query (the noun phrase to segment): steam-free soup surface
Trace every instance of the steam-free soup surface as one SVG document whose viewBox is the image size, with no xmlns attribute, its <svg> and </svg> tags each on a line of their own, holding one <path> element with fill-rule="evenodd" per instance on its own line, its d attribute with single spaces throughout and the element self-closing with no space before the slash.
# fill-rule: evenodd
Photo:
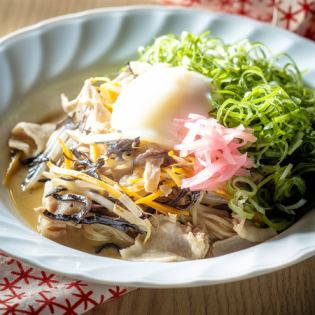
<svg viewBox="0 0 315 315">
<path fill-rule="evenodd" d="M 30 226 L 33 230 L 37 231 L 37 227 L 38 215 L 34 208 L 41 206 L 41 202 L 43 191 L 43 186 L 29 192 L 23 192 L 21 188 L 21 184 L 26 175 L 26 170 L 21 168 L 11 179 L 9 185 L 10 192 L 16 209 L 19 215 L 21 216 L 28 226 Z M 80 250 L 86 252 L 94 254 L 97 247 L 101 245 L 102 243 L 86 239 L 81 233 L 80 231 L 75 228 L 68 227 L 69 231 L 65 237 L 61 237 L 53 239 L 55 241 L 66 246 Z M 99 255 L 109 257 L 114 257 L 118 259 L 119 255 L 115 249 L 108 248 L 103 250 Z"/>
</svg>

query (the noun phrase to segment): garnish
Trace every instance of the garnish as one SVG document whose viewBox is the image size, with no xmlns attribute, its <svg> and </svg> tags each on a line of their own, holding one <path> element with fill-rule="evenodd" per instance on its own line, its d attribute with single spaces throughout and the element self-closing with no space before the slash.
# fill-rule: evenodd
<svg viewBox="0 0 315 315">
<path fill-rule="evenodd" d="M 179 37 L 171 34 L 158 37 L 153 44 L 139 50 L 141 61 L 152 64 L 167 63 L 173 66 L 184 66 L 190 70 L 194 70 L 212 79 L 211 109 L 210 116 L 216 119 L 226 127 L 233 128 L 241 124 L 246 128 L 251 128 L 258 141 L 239 149 L 242 153 L 246 152 L 253 161 L 250 177 L 239 177 L 231 180 L 227 185 L 230 194 L 229 207 L 243 218 L 254 220 L 257 224 L 269 226 L 277 230 L 283 230 L 313 205 L 315 201 L 314 194 L 310 193 L 311 181 L 315 171 L 315 133 L 314 129 L 315 115 L 314 107 L 315 101 L 315 90 L 307 86 L 303 81 L 301 73 L 292 58 L 284 53 L 274 56 L 265 45 L 245 39 L 232 44 L 226 44 L 221 39 L 209 36 L 209 32 L 200 35 L 184 32 Z"/>
<path fill-rule="evenodd" d="M 249 142 L 253 142 L 257 139 L 241 125 L 235 128 L 227 128 L 220 124 L 213 118 L 208 118 L 194 114 L 190 114 L 187 119 L 177 120 L 177 123 L 188 130 L 184 138 L 181 143 L 175 146 L 175 150 L 180 151 L 180 156 L 185 157 L 192 154 L 195 158 L 195 173 L 193 177 L 183 179 L 181 188 L 189 188 L 194 191 L 202 190 L 209 191 L 213 191 L 222 186 L 235 175 L 249 175 L 248 169 L 252 164 L 248 158 L 246 153 L 241 154 L 239 148 L 244 147 Z"/>
</svg>

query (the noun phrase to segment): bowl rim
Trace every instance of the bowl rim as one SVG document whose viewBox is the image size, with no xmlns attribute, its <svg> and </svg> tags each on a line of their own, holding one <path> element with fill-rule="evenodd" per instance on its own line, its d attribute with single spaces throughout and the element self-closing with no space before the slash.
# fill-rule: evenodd
<svg viewBox="0 0 315 315">
<path fill-rule="evenodd" d="M 134 277 L 128 280 L 116 281 L 110 276 L 106 279 L 100 279 L 92 273 L 79 273 L 76 271 L 67 271 L 57 270 L 50 265 L 47 266 L 45 262 L 37 259 L 26 253 L 17 253 L 9 249 L 4 245 L 0 244 L 0 248 L 5 252 L 14 257 L 41 268 L 64 275 L 92 282 L 107 284 L 113 284 L 140 287 L 163 288 L 190 286 L 188 287 L 210 285 L 236 281 L 272 272 L 299 262 L 308 258 L 315 254 L 315 242 L 310 246 L 304 247 L 294 253 L 285 261 L 278 260 L 269 263 L 252 265 L 250 270 L 243 269 L 235 275 L 224 278 L 205 278 L 203 273 L 198 272 L 187 278 L 179 279 L 175 282 L 161 281 L 150 279 L 150 272 L 144 277 L 138 279 Z M 198 8 L 181 8 L 174 6 L 165 7 L 158 5 L 136 5 L 132 6 L 98 8 L 67 14 L 47 19 L 30 26 L 24 27 L 0 38 L 0 50 L 5 48 L 6 44 L 19 39 L 25 35 L 50 26 L 56 25 L 60 22 L 68 20 L 72 20 L 104 13 L 109 13 L 121 11 L 131 14 L 141 11 L 146 11 L 157 10 L 179 14 L 186 12 L 191 12 L 199 14 L 206 12 L 213 15 L 242 20 L 246 20 L 250 23 L 256 25 L 262 25 L 270 29 L 274 29 L 286 35 L 295 40 L 300 40 L 307 41 L 315 45 L 311 40 L 302 37 L 298 35 L 263 22 L 256 21 L 251 18 L 224 13 L 212 12 Z M 194 261 L 176 262 L 176 266 L 180 267 L 181 271 L 193 264 L 205 269 L 205 264 L 209 259 Z M 156 267 L 167 270 L 173 267 L 175 263 L 163 263 L 145 262 L 146 264 L 151 265 L 151 269 Z M 125 266 L 131 265 L 135 266 L 144 263 L 124 261 Z M 216 260 L 223 263 L 226 256 L 210 258 L 212 260 Z M 70 249 L 73 254 L 82 255 L 79 250 Z M 242 253 L 250 259 L 249 250 L 243 250 Z M 100 257 L 85 253 L 90 258 L 99 259 Z M 276 241 L 284 237 L 276 237 L 271 241 Z M 288 235 L 287 231 L 279 235 L 283 236 Z M 257 250 L 262 244 L 254 246 Z M 31 232 L 36 233 L 25 226 Z M 114 259 L 106 258 L 109 261 Z M 65 246 L 58 244 L 57 246 Z M 294 226 L 298 225 L 297 222 Z M 56 243 L 46 239 L 48 241 Z"/>
</svg>

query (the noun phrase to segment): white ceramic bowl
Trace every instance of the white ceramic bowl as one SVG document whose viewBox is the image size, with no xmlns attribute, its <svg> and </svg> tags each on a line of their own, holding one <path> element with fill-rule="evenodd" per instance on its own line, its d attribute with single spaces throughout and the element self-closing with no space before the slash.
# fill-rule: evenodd
<svg viewBox="0 0 315 315">
<path fill-rule="evenodd" d="M 289 32 L 241 17 L 196 10 L 186 10 L 157 7 L 99 9 L 53 19 L 19 31 L 2 39 L 0 45 L 0 164 L 2 177 L 8 161 L 7 139 L 12 125 L 21 120 L 36 121 L 50 113 L 59 109 L 59 96 L 62 91 L 73 97 L 78 91 L 83 79 L 91 75 L 103 74 L 124 63 L 135 56 L 138 46 L 148 44 L 158 35 L 171 32 L 178 34 L 184 30 L 199 33 L 207 30 L 229 42 L 244 38 L 261 41 L 267 44 L 274 53 L 285 51 L 292 55 L 301 69 L 308 68 L 309 72 L 305 76 L 306 82 L 315 87 L 315 44 Z M 292 227 L 277 237 L 255 247 L 217 258 L 173 263 L 164 263 L 132 262 L 94 256 L 60 245 L 45 238 L 30 229 L 14 212 L 14 205 L 7 190 L 1 186 L 0 195 L 0 248 L 10 254 L 37 266 L 80 279 L 104 283 L 113 283 L 131 286 L 150 287 L 170 287 L 193 286 L 233 281 L 273 271 L 297 262 L 310 256 L 315 252 L 315 212 L 311 211 Z"/>
</svg>

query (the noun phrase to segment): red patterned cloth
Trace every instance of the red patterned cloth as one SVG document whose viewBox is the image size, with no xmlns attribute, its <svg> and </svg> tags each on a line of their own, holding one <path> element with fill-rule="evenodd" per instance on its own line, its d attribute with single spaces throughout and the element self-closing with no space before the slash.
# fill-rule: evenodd
<svg viewBox="0 0 315 315">
<path fill-rule="evenodd" d="M 90 309 L 106 301 L 119 297 L 132 289 L 115 286 L 110 287 L 102 285 L 86 283 L 83 281 L 71 279 L 32 267 L 8 256 L 0 251 L 0 315 L 20 315 L 24 314 L 31 315 L 42 315 L 46 314 L 63 315 L 77 315 L 85 313 Z"/>
<path fill-rule="evenodd" d="M 200 6 L 215 11 L 222 11 L 235 14 L 243 15 L 279 26 L 295 32 L 310 39 L 315 40 L 315 0 L 160 0 L 159 2 L 166 5 L 179 5 L 188 7 L 195 6 Z"/>
</svg>

